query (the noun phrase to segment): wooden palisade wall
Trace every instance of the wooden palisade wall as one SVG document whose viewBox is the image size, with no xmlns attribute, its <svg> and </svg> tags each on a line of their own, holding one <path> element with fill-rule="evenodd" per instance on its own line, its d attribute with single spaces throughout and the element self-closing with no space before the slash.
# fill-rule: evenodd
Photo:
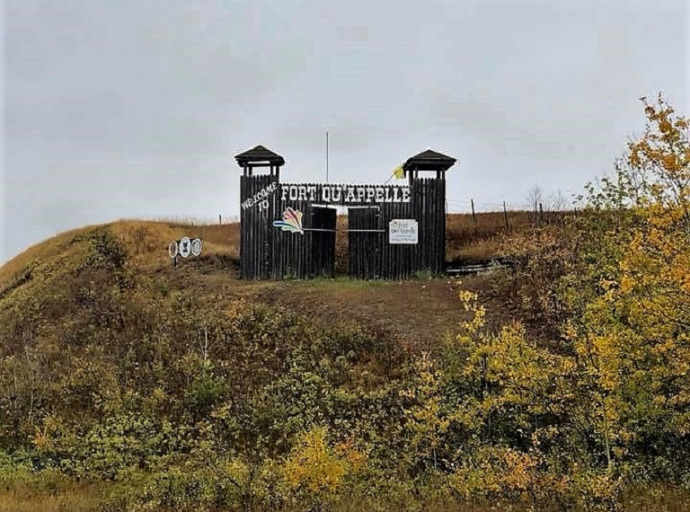
<svg viewBox="0 0 690 512">
<path fill-rule="evenodd" d="M 350 186 L 344 184 L 337 202 L 333 201 L 334 185 L 317 184 L 281 185 L 275 175 L 241 176 L 241 203 L 260 195 L 261 203 L 241 208 L 241 277 L 245 279 L 268 279 L 330 277 L 334 276 L 336 209 L 325 207 L 318 199 L 329 198 L 328 206 L 341 205 L 350 206 L 349 216 L 350 275 L 357 278 L 405 279 L 421 271 L 428 271 L 436 275 L 443 273 L 445 257 L 445 180 L 441 178 L 411 178 L 409 187 L 383 186 L 365 186 L 376 190 L 354 200 L 345 192 Z M 388 225 L 392 219 L 415 219 L 418 223 L 418 244 L 389 244 Z M 283 231 L 273 226 L 273 221 L 280 220 L 287 206 L 302 213 L 303 234 Z M 262 196 L 261 191 L 272 187 L 276 190 Z M 293 199 L 283 187 L 290 187 Z M 300 187 L 301 194 L 294 193 L 296 187 Z M 386 197 L 389 202 L 376 202 Z"/>
</svg>

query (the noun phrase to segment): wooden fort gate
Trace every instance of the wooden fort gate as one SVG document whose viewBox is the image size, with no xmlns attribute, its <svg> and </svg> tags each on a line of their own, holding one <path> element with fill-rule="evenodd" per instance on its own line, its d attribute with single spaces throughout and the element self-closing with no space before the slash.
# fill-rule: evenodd
<svg viewBox="0 0 690 512">
<path fill-rule="evenodd" d="M 410 277 L 420 270 L 438 274 L 444 272 L 446 196 L 445 172 L 457 162 L 454 158 L 429 150 L 408 159 L 403 166 L 403 171 L 408 180 L 408 185 L 288 184 L 280 182 L 280 170 L 285 162 L 283 157 L 260 145 L 235 157 L 243 172 L 240 181 L 241 215 L 240 265 L 242 279 L 265 279 L 334 277 L 337 206 L 348 206 L 349 275 L 363 279 L 398 279 Z"/>
</svg>

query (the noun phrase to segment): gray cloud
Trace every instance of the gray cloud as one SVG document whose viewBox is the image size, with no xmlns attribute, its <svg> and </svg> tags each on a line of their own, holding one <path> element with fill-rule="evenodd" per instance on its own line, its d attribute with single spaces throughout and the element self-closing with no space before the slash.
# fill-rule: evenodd
<svg viewBox="0 0 690 512">
<path fill-rule="evenodd" d="M 397 163 L 429 146 L 457 157 L 461 163 L 449 176 L 450 207 L 461 208 L 471 197 L 483 204 L 520 203 L 533 182 L 549 189 L 575 190 L 609 168 L 629 135 L 644 125 L 638 97 L 663 91 L 676 107 L 687 112 L 687 6 L 683 0 L 575 1 L 441 0 L 386 2 L 369 1 L 195 0 L 119 0 L 8 0 L 5 12 L 5 169 L 2 211 L 7 226 L 0 249 L 0 262 L 57 231 L 116 218 L 189 216 L 209 219 L 238 213 L 238 172 L 232 156 L 260 142 L 286 156 L 285 180 L 314 181 L 325 178 L 324 132 L 330 131 L 330 171 L 332 181 L 384 182 Z"/>
</svg>

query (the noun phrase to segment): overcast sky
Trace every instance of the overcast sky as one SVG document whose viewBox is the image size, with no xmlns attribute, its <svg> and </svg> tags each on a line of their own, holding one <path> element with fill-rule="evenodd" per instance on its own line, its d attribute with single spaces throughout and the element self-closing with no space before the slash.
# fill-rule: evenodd
<svg viewBox="0 0 690 512">
<path fill-rule="evenodd" d="M 239 215 L 239 171 L 233 155 L 261 143 L 286 157 L 283 180 L 297 182 L 325 180 L 325 132 L 330 131 L 330 181 L 374 183 L 385 182 L 396 165 L 428 147 L 459 159 L 448 180 L 450 210 L 463 210 L 472 197 L 482 209 L 504 201 L 520 205 L 534 183 L 548 191 L 579 192 L 584 183 L 609 171 L 629 136 L 640 131 L 644 121 L 638 97 L 662 92 L 676 108 L 688 113 L 688 9 L 685 0 L 438 0 L 413 1 L 243 0 L 6 0 L 4 16 L 4 165 L 0 263 L 31 245 L 62 230 L 122 218 L 189 217 L 208 220 Z"/>
</svg>

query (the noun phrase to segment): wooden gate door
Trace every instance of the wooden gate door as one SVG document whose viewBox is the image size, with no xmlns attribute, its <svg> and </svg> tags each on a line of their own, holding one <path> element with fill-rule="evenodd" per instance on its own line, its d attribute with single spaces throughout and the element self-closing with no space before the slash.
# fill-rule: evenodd
<svg viewBox="0 0 690 512">
<path fill-rule="evenodd" d="M 377 205 L 369 207 L 352 207 L 348 209 L 348 232 L 349 254 L 349 276 L 360 279 L 374 279 L 381 276 L 381 245 L 385 231 L 379 228 L 380 209 Z"/>
<path fill-rule="evenodd" d="M 337 210 L 333 208 L 315 206 L 311 208 L 311 227 L 308 232 L 311 239 L 311 254 L 310 277 L 334 277 L 335 273 L 335 253 Z"/>
</svg>

